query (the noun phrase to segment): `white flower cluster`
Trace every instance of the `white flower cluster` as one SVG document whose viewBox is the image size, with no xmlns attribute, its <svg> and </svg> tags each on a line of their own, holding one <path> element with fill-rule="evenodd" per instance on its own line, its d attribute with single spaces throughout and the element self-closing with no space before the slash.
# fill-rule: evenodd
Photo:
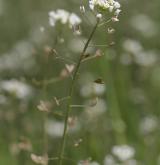
<svg viewBox="0 0 160 165">
<path fill-rule="evenodd" d="M 48 120 L 45 124 L 45 129 L 47 133 L 50 137 L 57 138 L 63 137 L 62 136 L 63 134 L 64 124 L 63 122 L 56 120 Z M 69 122 L 69 119 L 68 122 L 69 123 L 67 124 L 71 124 L 68 128 L 68 133 L 71 134 L 76 132 L 80 130 L 79 129 L 81 128 L 81 126 L 79 122 L 73 123 L 75 124 L 71 123 L 72 122 L 74 121 L 71 121 L 72 120 L 70 117 L 70 123 Z"/>
<path fill-rule="evenodd" d="M 74 13 L 70 13 L 67 11 L 63 9 L 59 9 L 55 11 L 50 11 L 49 14 L 49 23 L 51 26 L 55 26 L 56 22 L 59 21 L 63 24 L 67 24 L 68 22 L 69 26 L 70 27 L 75 26 L 80 24 L 82 21 L 80 17 Z"/>
<path fill-rule="evenodd" d="M 121 12 L 120 7 L 121 7 L 120 3 L 114 0 L 89 0 L 89 6 L 91 10 L 98 12 L 97 16 L 98 15 L 100 14 L 104 11 L 109 11 L 110 13 L 114 12 L 114 16 L 117 17 L 118 17 L 119 13 Z"/>
<path fill-rule="evenodd" d="M 130 159 L 134 157 L 135 153 L 135 152 L 134 148 L 128 145 L 117 145 L 119 146 L 114 146 L 112 149 L 112 151 L 113 155 L 117 156 L 117 158 L 121 161 L 125 161 Z"/>
<path fill-rule="evenodd" d="M 123 47 L 126 52 L 126 54 L 122 55 L 121 60 L 122 63 L 125 64 L 132 64 L 130 63 L 134 62 L 141 66 L 145 67 L 154 66 L 154 64 L 156 64 L 158 58 L 158 54 L 156 50 L 148 50 L 146 51 L 140 42 L 132 39 L 126 39 L 123 44 Z M 127 58 L 127 63 L 126 61 Z"/>
<path fill-rule="evenodd" d="M 16 97 L 20 99 L 25 99 L 31 97 L 33 93 L 32 92 L 32 88 L 28 85 L 24 83 L 14 79 L 10 80 L 8 80 L 0 82 L 0 90 L 4 91 L 10 94 L 12 94 Z"/>
</svg>

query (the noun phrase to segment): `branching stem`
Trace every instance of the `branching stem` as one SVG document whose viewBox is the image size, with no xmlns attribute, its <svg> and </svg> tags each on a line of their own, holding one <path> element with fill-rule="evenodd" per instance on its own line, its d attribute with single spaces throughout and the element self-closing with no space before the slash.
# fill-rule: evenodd
<svg viewBox="0 0 160 165">
<path fill-rule="evenodd" d="M 75 81 L 77 77 L 78 72 L 80 68 L 81 62 L 83 59 L 84 54 L 85 54 L 91 40 L 98 26 L 99 22 L 99 20 L 97 20 L 97 22 L 95 26 L 94 26 L 92 31 L 86 43 L 80 56 L 76 66 L 75 69 L 73 76 L 73 77 L 70 88 L 69 93 L 69 97 L 68 101 L 67 108 L 65 116 L 64 127 L 62 139 L 60 151 L 59 156 L 59 165 L 62 165 L 63 161 L 63 157 L 65 148 L 66 139 L 68 124 L 68 120 L 71 109 L 72 101 L 73 92 L 74 88 Z"/>
</svg>

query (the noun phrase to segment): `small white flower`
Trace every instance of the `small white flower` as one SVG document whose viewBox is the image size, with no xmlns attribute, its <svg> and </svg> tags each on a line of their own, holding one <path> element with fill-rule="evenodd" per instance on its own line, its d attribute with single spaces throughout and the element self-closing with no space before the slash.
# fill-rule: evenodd
<svg viewBox="0 0 160 165">
<path fill-rule="evenodd" d="M 80 6 L 80 11 L 83 13 L 85 13 L 85 7 L 84 6 Z"/>
<path fill-rule="evenodd" d="M 120 9 L 116 9 L 114 14 L 117 16 L 120 14 L 121 10 Z"/>
<path fill-rule="evenodd" d="M 120 9 L 121 6 L 120 3 L 114 0 L 89 0 L 89 5 L 90 9 L 98 13 L 101 12 L 109 11 L 110 13 L 114 12 L 114 14 L 118 16 L 121 10 Z"/>
<path fill-rule="evenodd" d="M 109 34 L 113 34 L 115 31 L 116 30 L 112 28 L 108 28 L 108 30 L 107 30 Z"/>
<path fill-rule="evenodd" d="M 49 11 L 49 22 L 50 26 L 55 26 L 56 21 L 55 17 L 55 15 L 56 17 L 55 12 L 51 11 L 50 13 Z"/>
<path fill-rule="evenodd" d="M 63 24 L 67 24 L 68 23 L 70 27 L 70 28 L 74 26 L 79 25 L 82 21 L 79 16 L 74 13 L 69 13 L 68 11 L 61 9 L 59 9 L 55 11 L 50 11 L 49 14 L 49 22 L 50 26 L 55 26 L 57 21 L 59 21 Z"/>
<path fill-rule="evenodd" d="M 114 17 L 116 16 L 112 17 L 112 21 L 114 22 L 118 22 L 120 20 L 116 17 L 118 16 Z"/>
<path fill-rule="evenodd" d="M 59 21 L 63 24 L 66 24 L 68 20 L 69 14 L 69 12 L 62 9 L 58 9 L 56 12 L 54 11 L 49 12 L 49 22 L 51 26 L 55 26 L 55 24 L 58 20 Z"/>
<path fill-rule="evenodd" d="M 71 27 L 77 25 L 79 25 L 82 21 L 79 16 L 78 17 L 75 13 L 71 13 L 69 17 L 69 23 Z"/>
<path fill-rule="evenodd" d="M 109 8 L 109 12 L 112 12 L 114 10 L 114 6 L 110 6 Z"/>
<path fill-rule="evenodd" d="M 94 2 L 95 1 L 90 0 L 89 2 L 89 6 L 91 10 L 94 10 L 94 5 L 95 7 Z"/>
<path fill-rule="evenodd" d="M 103 18 L 102 17 L 102 14 L 99 13 L 95 16 L 99 19 Z"/>
<path fill-rule="evenodd" d="M 114 6 L 115 9 L 119 9 L 121 6 L 119 2 L 115 1 L 113 6 Z"/>
<path fill-rule="evenodd" d="M 58 9 L 60 10 L 57 10 L 57 15 L 59 20 L 60 20 L 62 24 L 66 24 L 68 20 L 69 12 L 62 9 Z"/>
</svg>

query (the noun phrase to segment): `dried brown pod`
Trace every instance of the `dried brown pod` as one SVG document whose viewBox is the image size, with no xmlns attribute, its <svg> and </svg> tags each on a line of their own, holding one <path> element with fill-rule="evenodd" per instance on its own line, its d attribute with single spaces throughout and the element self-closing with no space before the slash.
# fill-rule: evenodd
<svg viewBox="0 0 160 165">
<path fill-rule="evenodd" d="M 57 106 L 60 106 L 60 104 L 59 100 L 55 97 L 54 96 L 54 100 Z"/>
<path fill-rule="evenodd" d="M 72 28 L 74 34 L 79 35 L 81 34 L 81 30 L 80 25 L 73 25 Z"/>
<path fill-rule="evenodd" d="M 104 84 L 104 80 L 103 82 L 102 78 L 99 78 L 95 80 L 94 83 L 100 84 Z"/>
<path fill-rule="evenodd" d="M 71 64 L 72 65 L 66 64 L 65 63 L 65 68 L 63 69 L 62 70 L 60 74 L 60 78 L 63 78 L 61 79 L 66 78 L 69 76 L 70 76 L 70 74 L 74 71 L 75 67 L 75 65 Z"/>
<path fill-rule="evenodd" d="M 108 45 L 110 46 L 114 46 L 115 44 L 115 42 L 112 42 Z"/>
<path fill-rule="evenodd" d="M 57 55 L 58 53 L 56 49 L 52 49 L 52 53 Z"/>
<path fill-rule="evenodd" d="M 47 45 L 45 46 L 44 47 L 44 52 L 48 55 L 57 55 L 59 53 L 55 50 L 57 49 L 54 49 L 51 47 Z"/>
<path fill-rule="evenodd" d="M 98 49 L 97 51 L 96 49 L 95 56 L 96 57 L 101 57 L 102 55 L 102 53 L 100 49 Z"/>
<path fill-rule="evenodd" d="M 89 53 L 85 54 L 83 54 L 82 58 L 85 59 L 91 56 L 91 54 Z"/>
<path fill-rule="evenodd" d="M 72 73 L 75 67 L 76 66 L 72 64 L 70 65 L 66 64 L 65 66 L 68 72 L 71 73 Z"/>
<path fill-rule="evenodd" d="M 17 144 L 17 145 L 20 150 L 27 151 L 31 151 L 32 149 L 32 145 L 29 139 L 23 137 L 21 140 L 22 141 Z"/>
<path fill-rule="evenodd" d="M 48 165 L 48 156 L 46 155 L 42 156 L 38 156 L 32 153 L 31 156 L 32 161 L 37 164 L 44 165 Z"/>
<path fill-rule="evenodd" d="M 116 30 L 110 27 L 107 29 L 108 34 L 113 34 L 115 31 Z"/>
<path fill-rule="evenodd" d="M 68 123 L 69 127 L 74 127 L 77 121 L 77 117 L 69 117 L 68 119 Z"/>
<path fill-rule="evenodd" d="M 83 140 L 81 138 L 77 140 L 76 140 L 74 144 L 75 147 L 78 147 Z"/>
<path fill-rule="evenodd" d="M 46 54 L 50 54 L 52 50 L 52 48 L 50 46 L 46 45 L 44 47 L 44 51 Z"/>
<path fill-rule="evenodd" d="M 43 101 L 41 100 L 39 105 L 37 107 L 39 111 L 46 112 L 50 112 L 50 110 L 52 106 L 50 102 L 48 101 Z"/>
</svg>

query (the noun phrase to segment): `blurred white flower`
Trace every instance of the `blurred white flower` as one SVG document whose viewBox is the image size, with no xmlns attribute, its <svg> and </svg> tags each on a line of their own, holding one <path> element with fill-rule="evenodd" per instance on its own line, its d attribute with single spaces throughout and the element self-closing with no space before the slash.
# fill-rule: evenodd
<svg viewBox="0 0 160 165">
<path fill-rule="evenodd" d="M 30 30 L 30 35 L 29 33 L 30 38 L 29 36 L 29 42 L 33 44 L 33 45 L 37 45 L 38 46 L 44 44 L 44 43 L 46 40 L 48 36 L 45 34 L 47 34 L 45 30 L 45 27 L 41 26 L 41 27 L 36 26 L 34 27 Z"/>
<path fill-rule="evenodd" d="M 156 129 L 158 125 L 158 121 L 156 117 L 154 116 L 146 116 L 146 117 L 142 119 L 140 125 L 140 129 L 143 134 L 147 134 L 151 133 Z"/>
<path fill-rule="evenodd" d="M 45 125 L 46 132 L 51 136 L 54 137 L 61 137 L 63 135 L 64 123 L 59 121 L 52 120 L 48 120 Z"/>
<path fill-rule="evenodd" d="M 15 94 L 13 95 L 20 99 L 25 99 L 31 96 L 32 96 L 32 88 L 28 85 L 24 83 L 14 79 L 10 80 L 8 80 L 0 82 L 0 89 L 3 91 L 5 91 L 11 94 Z"/>
<path fill-rule="evenodd" d="M 69 27 L 76 26 L 74 25 L 79 25 L 82 21 L 80 17 L 74 13 L 70 13 L 67 11 L 63 9 L 59 9 L 55 11 L 50 11 L 49 14 L 49 22 L 50 26 L 55 26 L 57 21 L 59 21 L 63 24 L 67 24 L 68 22 L 69 26 Z"/>
<path fill-rule="evenodd" d="M 89 0 L 89 6 L 91 10 L 93 10 L 97 7 L 98 7 L 104 10 L 104 9 L 108 10 L 106 9 L 112 8 L 117 9 L 121 7 L 119 3 L 119 2 L 112 0 Z"/>
<path fill-rule="evenodd" d="M 69 17 L 69 24 L 71 27 L 77 25 L 79 25 L 81 22 L 82 21 L 79 16 L 78 17 L 75 13 L 71 13 Z"/>
<path fill-rule="evenodd" d="M 92 87 L 86 84 L 82 86 L 80 91 L 81 95 L 81 96 L 85 97 L 89 97 L 93 92 L 93 91 Z"/>
<path fill-rule="evenodd" d="M 113 155 L 114 155 L 121 161 L 125 161 L 130 159 L 134 157 L 135 153 L 135 151 L 133 147 L 126 145 L 116 145 L 118 146 L 113 146 L 112 151 Z"/>
<path fill-rule="evenodd" d="M 145 66 L 152 66 L 156 63 L 157 59 L 157 55 L 158 56 L 154 51 L 144 51 L 138 54 L 135 54 L 134 58 L 135 56 L 135 62 L 140 65 Z"/>
<path fill-rule="evenodd" d="M 71 39 L 68 44 L 68 46 L 72 52 L 73 51 L 75 53 L 80 53 L 82 50 L 84 46 L 84 42 L 86 42 L 86 38 L 81 37 L 78 37 Z M 89 53 L 93 51 L 93 47 L 89 47 L 86 53 Z M 93 44 L 91 41 L 90 44 Z"/>
<path fill-rule="evenodd" d="M 80 11 L 83 13 L 85 13 L 85 7 L 84 6 L 80 6 Z"/>
<path fill-rule="evenodd" d="M 111 1 L 111 5 L 113 3 L 113 5 L 115 9 L 119 9 L 121 6 L 119 2 L 111 0 L 113 1 L 112 3 Z"/>
<path fill-rule="evenodd" d="M 55 120 L 48 120 L 45 125 L 46 132 L 52 137 L 53 137 L 57 138 L 62 137 L 64 128 L 64 122 L 59 121 Z M 68 133 L 73 133 L 79 130 L 80 128 L 80 123 L 77 121 L 78 122 L 74 123 L 69 122 L 68 125 Z"/>
<path fill-rule="evenodd" d="M 121 10 L 119 9 L 117 9 L 114 14 L 117 16 L 120 14 Z"/>
<path fill-rule="evenodd" d="M 131 61 L 133 58 L 133 61 L 139 65 L 147 67 L 148 66 L 152 66 L 156 63 L 158 55 L 154 50 L 145 51 L 143 47 L 142 46 L 139 41 L 134 40 L 130 39 L 128 39 L 123 42 L 123 46 L 124 50 L 128 52 L 129 53 L 131 53 L 132 57 L 132 59 L 130 58 Z M 124 61 L 124 58 L 122 59 L 123 56 L 122 55 L 121 59 L 123 63 L 127 61 Z"/>
<path fill-rule="evenodd" d="M 116 165 L 116 161 L 114 159 L 112 155 L 107 155 L 104 160 L 104 165 Z"/>
<path fill-rule="evenodd" d="M 66 24 L 68 20 L 69 14 L 69 12 L 65 10 L 61 9 L 56 10 L 58 11 L 50 11 L 49 14 L 49 22 L 51 26 L 55 26 L 55 24 L 58 20 L 59 21 L 63 24 Z"/>
<path fill-rule="evenodd" d="M 103 18 L 102 17 L 102 14 L 99 13 L 95 16 L 99 19 Z"/>
<path fill-rule="evenodd" d="M 33 52 L 34 48 L 32 44 L 28 41 L 27 41 L 23 40 L 25 41 L 20 41 L 16 43 L 12 49 L 8 52 L 0 56 L 0 71 L 9 70 L 14 71 L 19 69 L 24 70 L 28 70 L 34 66 L 35 64 L 35 60 L 32 55 L 33 55 Z"/>
<path fill-rule="evenodd" d="M 126 39 L 123 43 L 123 45 L 122 45 L 124 49 L 125 50 L 130 53 L 137 54 L 138 54 L 143 51 L 143 48 L 140 42 L 136 40 L 130 39 Z"/>
<path fill-rule="evenodd" d="M 99 96 L 103 95 L 106 89 L 105 85 L 104 84 L 90 83 L 89 82 L 87 83 L 82 85 L 80 92 L 83 97 L 91 97 L 93 94 Z"/>
<path fill-rule="evenodd" d="M 93 88 L 94 94 L 95 94 L 99 96 L 99 95 L 103 95 L 106 89 L 106 88 L 104 84 L 99 84 L 95 83 L 93 84 Z"/>
<path fill-rule="evenodd" d="M 88 119 L 91 119 L 98 118 L 96 117 L 105 113 L 107 109 L 107 105 L 105 100 L 101 99 L 98 99 L 97 104 L 93 106 L 89 107 L 86 107 L 85 109 L 85 113 L 88 117 Z"/>
<path fill-rule="evenodd" d="M 139 14 L 134 16 L 133 17 L 131 20 L 131 25 L 137 30 L 144 36 L 147 37 L 151 37 L 157 34 L 158 30 L 156 26 L 155 22 L 153 22 L 149 16 L 143 14 Z"/>
</svg>

